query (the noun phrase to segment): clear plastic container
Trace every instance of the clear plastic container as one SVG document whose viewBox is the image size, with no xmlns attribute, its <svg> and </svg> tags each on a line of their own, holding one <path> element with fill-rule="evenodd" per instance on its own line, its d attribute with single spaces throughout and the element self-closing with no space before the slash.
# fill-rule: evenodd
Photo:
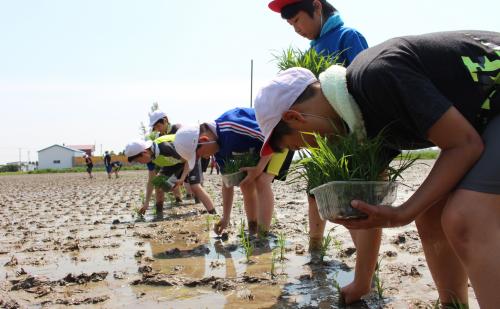
<svg viewBox="0 0 500 309">
<path fill-rule="evenodd" d="M 222 174 L 222 180 L 225 187 L 229 188 L 235 186 L 239 186 L 240 182 L 246 177 L 247 173 L 243 171 L 239 171 L 234 173 L 228 174 Z"/>
<path fill-rule="evenodd" d="M 395 201 L 397 193 L 397 188 L 399 183 L 395 182 L 381 181 L 333 181 L 314 188 L 310 192 L 314 195 L 320 216 L 323 220 L 363 218 L 367 215 L 356 209 L 352 208 L 351 203 L 352 200 L 360 200 L 373 205 L 390 205 Z"/>
<path fill-rule="evenodd" d="M 174 187 L 178 179 L 177 178 L 175 175 L 171 175 L 168 179 L 165 179 L 165 181 L 161 183 L 158 187 L 163 190 L 163 191 L 168 192 Z M 156 177 L 160 177 L 162 176 L 158 176 Z"/>
</svg>

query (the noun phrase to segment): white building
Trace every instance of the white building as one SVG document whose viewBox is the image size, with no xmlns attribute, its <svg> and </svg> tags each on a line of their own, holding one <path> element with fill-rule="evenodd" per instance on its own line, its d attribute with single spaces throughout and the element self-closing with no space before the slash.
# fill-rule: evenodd
<svg viewBox="0 0 500 309">
<path fill-rule="evenodd" d="M 55 144 L 49 147 L 42 149 L 38 151 L 38 163 L 39 161 L 38 169 L 58 169 L 69 168 L 73 167 L 74 157 L 82 157 L 84 154 L 84 152 L 67 147 Z"/>
</svg>

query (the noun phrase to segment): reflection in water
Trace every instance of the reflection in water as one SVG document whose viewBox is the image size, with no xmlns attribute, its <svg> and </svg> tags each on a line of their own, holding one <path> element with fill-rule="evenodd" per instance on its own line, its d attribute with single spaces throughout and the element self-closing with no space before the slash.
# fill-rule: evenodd
<svg viewBox="0 0 500 309">
<path fill-rule="evenodd" d="M 293 253 L 287 253 L 285 261 L 276 261 L 276 284 L 263 283 L 259 284 L 243 284 L 233 291 L 215 293 L 209 287 L 193 289 L 185 288 L 165 288 L 169 291 L 168 296 L 163 296 L 170 306 L 175 304 L 176 308 L 190 307 L 189 305 L 211 303 L 210 308 L 258 308 L 275 306 L 277 308 L 298 308 L 306 306 L 330 308 L 338 303 L 338 295 L 333 285 L 333 279 L 337 280 L 342 287 L 353 280 L 353 273 L 343 264 L 331 261 L 323 265 L 309 265 L 309 256 L 297 255 Z M 182 227 L 190 233 L 180 233 L 175 236 L 173 243 L 163 244 L 153 241 L 149 242 L 152 254 L 155 260 L 152 264 L 153 270 L 168 274 L 175 274 L 193 279 L 200 279 L 212 276 L 231 279 L 240 278 L 245 275 L 253 277 L 269 279 L 272 261 L 272 252 L 277 246 L 274 239 L 263 241 L 254 240 L 254 251 L 250 263 L 246 263 L 244 251 L 238 243 L 223 242 L 215 237 L 212 232 L 208 232 L 205 226 L 200 223 L 192 222 Z M 186 235 L 198 239 L 195 243 L 186 242 Z M 147 288 L 151 291 L 162 288 Z M 224 305 L 219 301 L 225 298 Z"/>
</svg>

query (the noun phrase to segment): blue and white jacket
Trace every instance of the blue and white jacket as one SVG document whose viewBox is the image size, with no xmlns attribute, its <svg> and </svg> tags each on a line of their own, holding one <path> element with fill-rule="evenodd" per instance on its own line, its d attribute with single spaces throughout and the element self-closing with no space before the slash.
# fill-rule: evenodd
<svg viewBox="0 0 500 309">
<path fill-rule="evenodd" d="M 258 155 L 264 141 L 264 136 L 262 133 L 256 120 L 255 110 L 251 108 L 234 108 L 222 114 L 219 118 L 215 120 L 216 126 L 216 132 L 218 139 L 219 151 L 215 154 L 215 158 L 222 171 L 224 170 L 224 165 L 225 161 L 231 158 L 235 155 L 245 153 L 252 152 Z"/>
<path fill-rule="evenodd" d="M 315 40 L 311 41 L 311 47 L 315 49 L 319 53 L 330 55 L 335 55 L 339 54 L 338 62 L 342 63 L 346 67 L 353 61 L 357 54 L 369 47 L 363 35 L 356 30 L 351 28 L 345 27 L 340 15 L 336 14 L 331 16 L 330 16 L 323 26 L 319 37 Z"/>
</svg>

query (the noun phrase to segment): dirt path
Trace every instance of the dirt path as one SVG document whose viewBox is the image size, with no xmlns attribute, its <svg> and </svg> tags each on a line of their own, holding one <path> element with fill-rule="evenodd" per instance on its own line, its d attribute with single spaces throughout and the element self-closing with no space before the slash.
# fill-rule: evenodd
<svg viewBox="0 0 500 309">
<path fill-rule="evenodd" d="M 273 250 L 279 252 L 277 240 L 273 238 L 266 242 L 253 241 L 253 253 L 248 264 L 238 236 L 238 230 L 243 214 L 242 200 L 238 189 L 233 212 L 232 225 L 227 241 L 219 239 L 208 229 L 216 219 L 203 213 L 203 206 L 187 199 L 181 206 L 168 206 L 164 221 L 152 222 L 151 214 L 146 215 L 146 222 L 136 222 L 132 210 L 140 204 L 140 193 L 145 186 L 146 171 L 122 172 L 122 178 L 108 180 L 104 173 L 96 173 L 96 180 L 87 180 L 84 174 L 61 174 L 6 176 L 0 176 L 0 305 L 4 308 L 54 308 L 80 305 L 91 308 L 117 308 L 125 306 L 147 308 L 337 308 L 338 295 L 333 284 L 335 279 L 343 286 L 352 280 L 356 253 L 347 230 L 337 226 L 332 233 L 335 245 L 329 248 L 324 264 L 311 264 L 307 249 L 307 206 L 306 197 L 299 184 L 285 185 L 279 182 L 275 183 L 276 211 L 272 232 L 276 235 L 284 233 L 286 240 L 285 259 L 281 261 L 278 253 L 273 257 Z M 362 302 L 351 308 L 432 308 L 437 298 L 437 293 L 431 279 L 415 226 L 411 225 L 401 228 L 385 230 L 380 254 L 382 258 L 380 276 L 384 286 L 383 299 L 379 300 L 375 290 Z M 400 187 L 396 204 L 400 204 L 419 186 L 430 166 L 418 165 L 405 173 L 405 186 Z M 205 186 L 221 212 L 220 183 L 218 176 L 206 175 Z M 471 309 L 479 307 L 470 288 Z"/>
</svg>

